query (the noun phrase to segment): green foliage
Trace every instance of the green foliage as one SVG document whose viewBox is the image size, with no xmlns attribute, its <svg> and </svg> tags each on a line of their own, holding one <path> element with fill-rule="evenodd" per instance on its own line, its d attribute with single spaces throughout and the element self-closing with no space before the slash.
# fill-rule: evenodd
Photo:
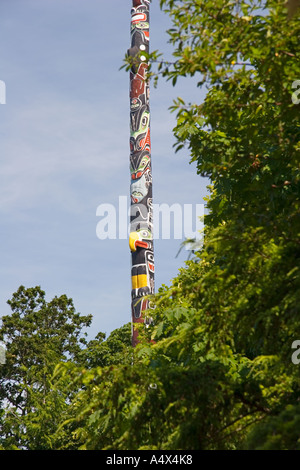
<svg viewBox="0 0 300 470">
<path fill-rule="evenodd" d="M 177 124 L 174 130 L 177 150 L 187 148 L 199 174 L 211 178 L 210 196 L 207 200 L 208 214 L 205 218 L 205 232 L 204 245 L 174 280 L 170 287 L 162 289 L 156 300 L 157 307 L 152 337 L 158 341 L 150 356 L 164 357 L 164 363 L 181 365 L 182 369 L 211 361 L 227 365 L 234 378 L 229 387 L 234 397 L 225 415 L 231 416 L 233 425 L 227 425 L 223 436 L 224 425 L 219 421 L 217 426 L 224 448 L 241 448 L 250 428 L 253 447 L 260 432 L 265 436 L 264 448 L 272 447 L 295 448 L 295 442 L 278 429 L 286 417 L 285 408 L 293 409 L 299 398 L 298 368 L 291 362 L 291 343 L 300 335 L 299 312 L 300 289 L 299 264 L 299 193 L 299 104 L 292 101 L 292 83 L 300 77 L 299 42 L 300 24 L 297 16 L 288 20 L 285 5 L 277 1 L 259 2 L 218 2 L 162 0 L 161 4 L 171 15 L 173 25 L 169 33 L 176 61 L 161 73 L 174 82 L 181 76 L 199 76 L 198 86 L 209 85 L 209 90 L 203 103 L 187 105 L 182 98 L 175 100 L 171 111 L 177 112 Z M 218 448 L 217 440 L 210 437 L 208 424 L 204 430 L 208 439 L 204 448 Z M 277 438 L 272 440 L 267 433 L 273 422 L 278 424 Z M 297 419 L 289 421 L 291 436 L 297 435 Z M 208 421 L 213 424 L 216 417 L 208 412 Z M 218 385 L 226 383 L 223 377 Z M 248 406 L 246 413 L 241 404 Z"/>
<path fill-rule="evenodd" d="M 81 334 L 82 328 L 89 326 L 91 322 L 91 316 L 82 316 L 76 312 L 71 299 L 64 295 L 56 297 L 48 303 L 45 298 L 45 293 L 40 287 L 28 288 L 21 286 L 8 302 L 12 311 L 11 315 L 3 316 L 0 331 L 0 337 L 6 347 L 6 362 L 0 368 L 0 393 L 1 407 L 3 411 L 0 420 L 0 442 L 4 448 L 19 447 L 33 450 L 51 448 L 52 443 L 50 438 L 67 409 L 67 402 L 75 392 L 61 386 L 54 388 L 51 377 L 58 362 L 70 360 L 75 361 L 81 350 L 81 344 L 86 344 L 86 338 Z M 66 387 L 69 382 L 65 380 Z"/>
<path fill-rule="evenodd" d="M 257 450 L 300 450 L 300 420 L 299 405 L 288 405 L 279 415 L 269 418 L 252 433 L 248 436 L 245 448 Z"/>
<path fill-rule="evenodd" d="M 46 302 L 45 293 L 40 287 L 28 288 L 21 286 L 8 302 L 12 310 L 11 314 L 2 317 L 2 325 L 0 329 L 0 337 L 6 347 L 6 362 L 0 366 L 0 450 L 75 450 L 81 445 L 79 429 L 87 424 L 78 419 L 81 396 L 90 380 L 94 387 L 94 370 L 110 365 L 130 363 L 132 358 L 131 335 L 131 325 L 127 324 L 111 333 L 105 342 L 105 334 L 100 332 L 94 340 L 86 341 L 86 333 L 82 334 L 82 329 L 91 325 L 91 315 L 83 316 L 76 312 L 72 300 L 63 295 Z"/>
</svg>

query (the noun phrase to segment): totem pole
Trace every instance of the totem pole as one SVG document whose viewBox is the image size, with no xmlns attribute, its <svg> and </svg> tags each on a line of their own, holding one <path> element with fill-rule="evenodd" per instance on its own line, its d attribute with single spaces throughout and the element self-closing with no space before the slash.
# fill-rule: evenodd
<svg viewBox="0 0 300 470">
<path fill-rule="evenodd" d="M 148 63 L 145 54 L 149 53 L 149 16 L 150 0 L 132 0 L 131 21 L 131 48 L 127 51 L 131 59 L 130 82 L 130 163 L 131 183 L 130 187 L 131 203 L 129 244 L 131 253 L 131 267 L 132 291 L 131 295 L 132 325 L 132 345 L 136 346 L 138 333 L 135 327 L 135 323 L 147 323 L 147 319 L 142 317 L 142 312 L 149 308 L 149 301 L 145 296 L 154 293 L 154 267 L 153 244 L 152 178 L 151 163 L 149 91 L 149 82 L 147 76 Z"/>
</svg>

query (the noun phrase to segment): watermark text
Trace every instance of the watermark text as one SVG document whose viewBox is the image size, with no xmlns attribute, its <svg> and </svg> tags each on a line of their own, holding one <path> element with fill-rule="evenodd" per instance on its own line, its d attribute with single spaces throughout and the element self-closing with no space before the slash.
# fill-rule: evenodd
<svg viewBox="0 0 300 470">
<path fill-rule="evenodd" d="M 6 85 L 4 81 L 2 80 L 0 80 L 0 104 L 6 104 Z"/>
<path fill-rule="evenodd" d="M 203 230 L 204 204 L 184 204 L 174 203 L 170 205 L 166 203 L 152 205 L 153 219 L 150 224 L 153 224 L 153 239 L 162 239 L 166 240 L 175 239 L 182 240 L 183 238 L 190 239 L 200 239 L 200 231 Z M 147 213 L 147 209 L 144 205 L 140 204 L 129 205 L 127 196 L 119 196 L 119 201 L 117 207 L 110 203 L 100 204 L 96 210 L 96 216 L 101 218 L 96 227 L 96 235 L 100 240 L 111 239 L 127 239 L 130 232 L 135 231 L 136 228 L 148 224 Z"/>
</svg>

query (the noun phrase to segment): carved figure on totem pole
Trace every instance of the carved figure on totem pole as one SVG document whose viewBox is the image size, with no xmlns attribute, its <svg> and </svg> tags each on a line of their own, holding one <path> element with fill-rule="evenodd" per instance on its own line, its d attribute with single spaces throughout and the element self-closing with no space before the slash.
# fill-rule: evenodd
<svg viewBox="0 0 300 470">
<path fill-rule="evenodd" d="M 131 250 L 132 308 L 133 336 L 132 341 L 135 346 L 137 342 L 137 332 L 134 327 L 134 323 L 145 322 L 141 312 L 149 308 L 149 301 L 145 296 L 154 293 L 154 270 L 152 188 L 151 155 L 150 128 L 149 85 L 147 74 L 148 65 L 147 58 L 149 51 L 149 14 L 150 0 L 133 0 L 131 14 L 131 47 L 128 51 L 128 55 L 132 58 L 132 64 L 130 72 L 130 164 L 131 182 L 130 187 L 131 205 L 129 245 Z"/>
</svg>

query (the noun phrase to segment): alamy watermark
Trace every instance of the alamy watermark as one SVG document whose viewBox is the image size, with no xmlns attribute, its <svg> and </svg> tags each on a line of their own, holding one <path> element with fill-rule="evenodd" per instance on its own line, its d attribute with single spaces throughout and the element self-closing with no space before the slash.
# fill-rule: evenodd
<svg viewBox="0 0 300 470">
<path fill-rule="evenodd" d="M 0 80 L 0 104 L 6 104 L 6 85 L 4 81 L 2 80 Z"/>
<path fill-rule="evenodd" d="M 297 90 L 293 93 L 292 94 L 292 100 L 293 104 L 299 104 L 300 102 L 300 80 L 295 80 L 292 84 L 292 89 L 296 89 Z"/>
<path fill-rule="evenodd" d="M 0 342 L 0 366 L 2 363 L 2 365 L 6 363 L 6 348 L 4 343 L 2 342 Z"/>
<path fill-rule="evenodd" d="M 183 238 L 188 239 L 200 239 L 200 231 L 203 230 L 204 204 L 184 204 L 174 203 L 170 205 L 166 203 L 152 205 L 153 213 L 153 239 L 163 239 L 167 240 L 174 239 L 182 240 Z M 118 206 L 108 203 L 101 204 L 97 207 L 96 214 L 100 219 L 96 227 L 96 235 L 100 240 L 111 239 L 127 239 L 130 232 L 140 224 L 146 224 L 145 206 L 141 204 L 130 205 L 127 196 L 119 196 Z M 131 217 L 131 222 L 128 221 Z"/>
<path fill-rule="evenodd" d="M 298 365 L 300 362 L 300 340 L 294 340 L 291 347 L 293 349 L 295 349 L 291 357 L 293 364 Z"/>
</svg>

